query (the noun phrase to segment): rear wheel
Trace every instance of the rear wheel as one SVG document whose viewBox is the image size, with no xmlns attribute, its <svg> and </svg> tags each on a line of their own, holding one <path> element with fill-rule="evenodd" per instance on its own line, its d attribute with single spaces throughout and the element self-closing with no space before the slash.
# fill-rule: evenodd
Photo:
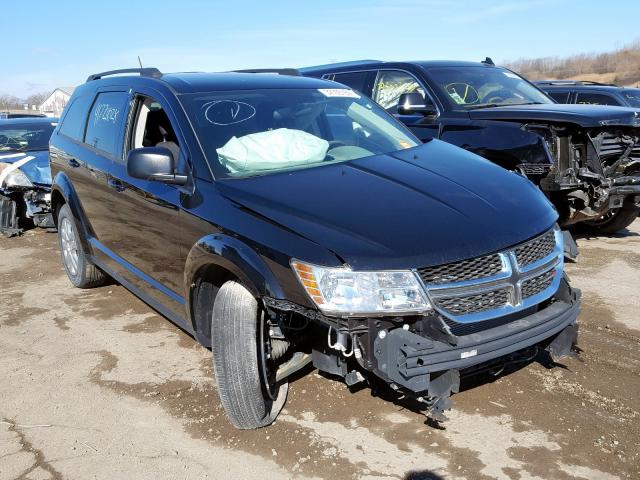
<svg viewBox="0 0 640 480">
<path fill-rule="evenodd" d="M 60 209 L 58 216 L 58 234 L 60 250 L 64 267 L 69 279 L 73 285 L 79 288 L 90 288 L 103 284 L 106 278 L 105 274 L 89 261 L 82 247 L 76 225 L 68 205 L 64 204 Z"/>
<path fill-rule="evenodd" d="M 271 359 L 270 342 L 266 321 L 256 299 L 238 282 L 228 281 L 220 289 L 215 299 L 211 330 L 213 365 L 220 400 L 232 424 L 238 429 L 254 429 L 269 425 L 273 422 L 285 403 L 289 385 L 285 380 L 279 383 L 275 383 L 275 372 L 277 367 Z"/>
<path fill-rule="evenodd" d="M 638 216 L 640 212 L 640 207 L 635 206 L 629 198 L 620 208 L 611 211 L 597 219 L 586 221 L 582 223 L 583 229 L 593 233 L 602 234 L 613 234 L 629 226 Z"/>
</svg>

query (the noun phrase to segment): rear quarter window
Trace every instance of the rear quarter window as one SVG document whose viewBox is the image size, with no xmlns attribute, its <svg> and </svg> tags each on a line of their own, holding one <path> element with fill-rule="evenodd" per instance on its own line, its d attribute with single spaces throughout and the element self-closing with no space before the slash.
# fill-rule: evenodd
<svg viewBox="0 0 640 480">
<path fill-rule="evenodd" d="M 88 114 L 88 111 L 91 106 L 93 96 L 89 95 L 85 95 L 83 96 L 79 96 L 72 100 L 67 107 L 62 119 L 59 129 L 59 133 L 78 141 L 83 141 L 84 131 Z"/>
<path fill-rule="evenodd" d="M 116 157 L 120 156 L 118 150 L 123 137 L 123 122 L 126 111 L 128 96 L 126 92 L 104 92 L 98 94 L 91 109 L 88 120 L 85 137 L 85 143 L 112 156 Z"/>
<path fill-rule="evenodd" d="M 552 91 L 550 92 L 546 92 L 547 94 L 557 102 L 563 104 L 569 103 L 569 98 L 570 92 L 564 92 Z"/>
<path fill-rule="evenodd" d="M 366 85 L 367 79 L 369 72 L 365 71 L 362 72 L 337 73 L 333 75 L 333 80 L 348 86 L 351 88 L 360 92 L 366 93 Z"/>
</svg>

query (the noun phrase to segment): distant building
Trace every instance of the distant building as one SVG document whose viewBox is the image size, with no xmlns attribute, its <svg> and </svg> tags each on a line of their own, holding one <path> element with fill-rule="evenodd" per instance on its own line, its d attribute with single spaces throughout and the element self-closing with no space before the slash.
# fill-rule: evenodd
<svg viewBox="0 0 640 480">
<path fill-rule="evenodd" d="M 57 87 L 51 94 L 39 107 L 40 112 L 50 117 L 59 117 L 74 91 L 75 87 Z"/>
</svg>

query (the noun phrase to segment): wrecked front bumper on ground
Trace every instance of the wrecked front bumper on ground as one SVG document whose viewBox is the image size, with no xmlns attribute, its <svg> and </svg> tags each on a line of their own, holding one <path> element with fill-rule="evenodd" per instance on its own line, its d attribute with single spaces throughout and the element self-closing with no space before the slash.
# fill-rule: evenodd
<svg viewBox="0 0 640 480">
<path fill-rule="evenodd" d="M 55 227 L 51 213 L 51 183 L 48 165 L 40 165 L 36 156 L 22 154 L 0 155 L 0 233 L 9 236 L 19 235 L 26 227 L 33 225 L 45 228 Z"/>
</svg>

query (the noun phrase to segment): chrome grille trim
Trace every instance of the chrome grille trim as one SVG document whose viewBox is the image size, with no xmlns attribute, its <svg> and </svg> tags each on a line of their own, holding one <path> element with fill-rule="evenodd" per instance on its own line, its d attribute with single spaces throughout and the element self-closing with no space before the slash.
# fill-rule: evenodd
<svg viewBox="0 0 640 480">
<path fill-rule="evenodd" d="M 548 257 L 553 251 L 555 247 L 555 238 L 554 231 L 552 230 L 519 246 L 514 249 L 517 261 L 519 265 L 524 266 L 534 263 L 540 259 Z"/>
<path fill-rule="evenodd" d="M 505 267 L 502 262 L 501 257 L 497 254 L 494 254 L 460 261 L 437 266 L 421 268 L 417 270 L 424 283 L 431 284 L 445 284 L 494 276 L 501 272 Z"/>
<path fill-rule="evenodd" d="M 564 264 L 563 239 L 562 232 L 556 227 L 539 236 L 512 248 L 495 254 L 500 258 L 501 268 L 499 272 L 494 274 L 495 268 L 490 270 L 492 274 L 487 276 L 486 269 L 478 269 L 479 276 L 465 275 L 465 280 L 441 283 L 437 281 L 428 282 L 429 277 L 423 276 L 424 268 L 417 270 L 433 307 L 448 319 L 460 323 L 469 323 L 487 320 L 514 313 L 533 306 L 551 297 L 558 289 L 562 276 Z M 492 255 L 480 257 L 476 260 L 488 259 Z M 451 270 L 451 263 L 444 266 Z M 470 261 L 465 261 L 468 266 Z"/>
</svg>

